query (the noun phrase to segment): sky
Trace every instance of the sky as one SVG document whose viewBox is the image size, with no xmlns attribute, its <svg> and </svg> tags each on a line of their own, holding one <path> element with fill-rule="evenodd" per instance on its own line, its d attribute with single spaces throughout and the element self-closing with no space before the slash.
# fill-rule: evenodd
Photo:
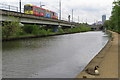
<svg viewBox="0 0 120 80">
<path fill-rule="evenodd" d="M 101 21 L 102 19 L 102 15 L 104 15 L 105 14 L 108 20 L 111 15 L 112 7 L 112 2 L 115 0 L 61 0 L 61 5 L 62 19 L 64 20 L 68 20 L 68 15 L 71 15 L 72 18 L 72 8 L 73 10 L 73 21 L 78 22 L 86 22 L 90 24 L 91 24 L 97 21 Z M 40 2 L 42 5 L 46 5 L 42 7 L 56 12 L 59 13 L 59 0 L 22 0 L 20 1 L 22 1 L 22 9 L 25 3 L 26 4 L 32 4 L 38 6 L 40 6 Z M 0 0 L 0 3 L 6 4 L 14 6 L 19 7 L 19 2 L 20 0 L 5 0 Z"/>
</svg>

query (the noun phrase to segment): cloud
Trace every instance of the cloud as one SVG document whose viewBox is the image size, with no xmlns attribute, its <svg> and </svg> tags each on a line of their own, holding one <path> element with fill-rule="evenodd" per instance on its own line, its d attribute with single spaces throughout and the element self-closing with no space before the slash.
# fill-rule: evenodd
<svg viewBox="0 0 120 80">
<path fill-rule="evenodd" d="M 112 6 L 112 2 L 115 0 L 61 0 L 62 4 L 62 19 L 63 19 L 67 20 L 69 13 L 71 16 L 72 12 L 72 8 L 74 11 L 74 20 L 77 21 L 78 21 L 78 15 L 80 19 L 80 22 L 84 22 L 89 21 L 87 22 L 92 23 L 96 20 L 101 20 L 101 16 L 104 14 L 108 15 L 107 16 L 107 20 L 111 14 Z M 44 8 L 46 8 L 54 11 L 58 13 L 59 13 L 59 0 L 43 0 L 43 1 L 41 0 L 41 3 L 45 5 Z M 19 0 L 0 0 L 1 3 L 3 3 L 16 6 L 19 7 Z M 40 0 L 21 0 L 22 1 L 22 5 L 26 4 L 30 3 L 28 4 L 33 4 L 38 6 L 40 5 Z"/>
</svg>

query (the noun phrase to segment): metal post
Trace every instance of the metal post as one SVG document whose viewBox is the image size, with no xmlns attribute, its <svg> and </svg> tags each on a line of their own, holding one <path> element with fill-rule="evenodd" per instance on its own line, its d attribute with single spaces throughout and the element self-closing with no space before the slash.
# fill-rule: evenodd
<svg viewBox="0 0 120 80">
<path fill-rule="evenodd" d="M 40 8 L 41 6 L 41 1 L 40 3 Z"/>
<path fill-rule="evenodd" d="M 59 2 L 59 20 L 61 20 L 61 0 Z"/>
<path fill-rule="evenodd" d="M 87 22 L 87 17 L 86 19 L 86 24 Z"/>
<path fill-rule="evenodd" d="M 21 0 L 20 0 L 19 4 L 20 12 L 21 14 Z"/>
<path fill-rule="evenodd" d="M 70 22 L 70 15 L 68 15 L 68 22 Z"/>
<path fill-rule="evenodd" d="M 8 5 L 9 7 L 9 12 L 10 10 L 10 5 Z"/>
<path fill-rule="evenodd" d="M 78 17 L 78 24 L 79 22 L 79 15 Z"/>
<path fill-rule="evenodd" d="M 82 23 L 84 23 L 83 18 L 82 16 Z"/>
<path fill-rule="evenodd" d="M 73 8 L 72 10 L 72 23 L 73 21 Z"/>
<path fill-rule="evenodd" d="M 17 11 L 18 13 L 18 7 L 16 7 Z"/>
</svg>

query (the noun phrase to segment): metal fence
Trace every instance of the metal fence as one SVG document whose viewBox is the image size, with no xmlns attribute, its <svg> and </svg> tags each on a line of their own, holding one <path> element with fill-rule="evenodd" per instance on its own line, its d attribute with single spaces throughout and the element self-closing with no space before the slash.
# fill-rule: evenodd
<svg viewBox="0 0 120 80">
<path fill-rule="evenodd" d="M 0 9 L 7 10 L 11 11 L 20 12 L 19 9 L 19 7 L 14 6 L 1 3 L 0 4 Z M 23 10 L 24 10 L 22 7 L 21 11 L 23 14 Z"/>
</svg>

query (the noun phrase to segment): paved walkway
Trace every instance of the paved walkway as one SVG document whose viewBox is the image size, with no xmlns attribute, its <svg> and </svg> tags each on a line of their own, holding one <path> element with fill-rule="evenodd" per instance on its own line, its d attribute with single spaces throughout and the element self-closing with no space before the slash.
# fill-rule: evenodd
<svg viewBox="0 0 120 80">
<path fill-rule="evenodd" d="M 88 78 L 118 78 L 118 34 L 114 32 L 112 32 L 113 37 L 112 41 L 109 42 L 105 47 L 98 55 L 93 58 L 93 59 L 86 67 L 81 73 L 77 75 L 77 78 L 83 78 L 83 76 L 87 77 Z M 93 69 L 96 65 L 100 67 L 98 68 L 100 75 L 91 75 L 85 72 L 85 70 L 92 67 Z"/>
</svg>

